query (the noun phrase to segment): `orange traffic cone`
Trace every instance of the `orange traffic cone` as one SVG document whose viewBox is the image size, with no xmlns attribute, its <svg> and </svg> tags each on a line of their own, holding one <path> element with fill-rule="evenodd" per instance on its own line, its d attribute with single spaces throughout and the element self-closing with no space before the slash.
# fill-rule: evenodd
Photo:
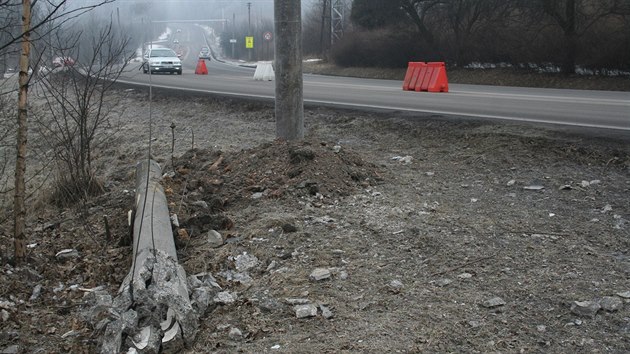
<svg viewBox="0 0 630 354">
<path fill-rule="evenodd" d="M 198 63 L 196 67 L 195 74 L 200 75 L 207 75 L 208 73 L 207 67 L 206 67 L 204 59 L 199 59 Z"/>
</svg>

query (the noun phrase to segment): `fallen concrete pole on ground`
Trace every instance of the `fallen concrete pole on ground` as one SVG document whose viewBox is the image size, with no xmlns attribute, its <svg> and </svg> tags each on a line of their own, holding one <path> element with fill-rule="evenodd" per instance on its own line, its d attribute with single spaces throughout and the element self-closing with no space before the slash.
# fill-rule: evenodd
<svg viewBox="0 0 630 354">
<path fill-rule="evenodd" d="M 133 263 L 130 271 L 120 287 L 117 297 L 113 301 L 110 315 L 100 353 L 136 352 L 141 353 L 175 352 L 192 342 L 197 332 L 200 315 L 193 306 L 189 297 L 186 273 L 178 262 L 165 194 L 160 184 L 161 170 L 158 164 L 152 160 L 138 163 L 136 170 L 136 188 L 135 215 L 133 227 Z"/>
</svg>

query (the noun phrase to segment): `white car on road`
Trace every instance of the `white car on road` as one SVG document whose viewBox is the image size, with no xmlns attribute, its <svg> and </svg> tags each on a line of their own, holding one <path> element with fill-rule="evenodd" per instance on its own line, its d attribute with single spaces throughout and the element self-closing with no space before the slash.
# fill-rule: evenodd
<svg viewBox="0 0 630 354">
<path fill-rule="evenodd" d="M 144 56 L 144 60 L 142 68 L 144 73 L 148 73 L 150 71 L 152 73 L 164 72 L 182 74 L 182 64 L 180 59 L 172 49 L 168 48 L 152 48 L 147 51 Z"/>
</svg>

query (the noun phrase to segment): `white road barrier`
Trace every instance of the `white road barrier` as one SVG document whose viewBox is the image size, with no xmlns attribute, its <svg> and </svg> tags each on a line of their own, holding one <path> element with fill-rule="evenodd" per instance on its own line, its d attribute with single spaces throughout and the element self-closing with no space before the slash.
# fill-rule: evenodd
<svg viewBox="0 0 630 354">
<path fill-rule="evenodd" d="M 275 75 L 271 61 L 261 61 L 263 62 L 258 62 L 257 65 L 256 70 L 254 74 L 254 80 L 259 81 L 272 81 L 275 79 Z"/>
</svg>

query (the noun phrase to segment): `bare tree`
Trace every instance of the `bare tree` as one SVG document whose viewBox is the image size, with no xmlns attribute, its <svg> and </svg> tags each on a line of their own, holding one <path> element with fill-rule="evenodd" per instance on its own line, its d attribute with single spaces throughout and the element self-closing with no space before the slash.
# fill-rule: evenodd
<svg viewBox="0 0 630 354">
<path fill-rule="evenodd" d="M 78 64 L 64 67 L 58 72 L 44 78 L 41 82 L 44 88 L 42 94 L 46 100 L 49 117 L 42 117 L 38 120 L 39 126 L 53 151 L 60 170 L 55 193 L 59 201 L 71 202 L 102 191 L 101 187 L 95 176 L 95 172 L 92 165 L 94 150 L 106 142 L 108 137 L 103 131 L 112 129 L 109 111 L 117 102 L 109 100 L 107 94 L 126 67 L 129 58 L 125 58 L 125 49 L 130 39 L 114 31 L 112 21 L 101 26 L 94 23 L 89 24 L 91 28 L 71 34 L 67 31 L 58 31 L 54 43 L 49 43 L 64 58 L 81 58 Z M 64 43 L 77 43 L 69 48 L 64 48 Z"/>
<path fill-rule="evenodd" d="M 596 24 L 612 17 L 622 17 L 627 14 L 630 3 L 626 0 L 537 0 L 529 2 L 523 1 L 522 7 L 529 10 L 531 16 L 539 17 L 540 13 L 544 14 L 561 30 L 563 38 L 563 46 L 564 56 L 562 64 L 562 68 L 563 72 L 568 74 L 575 73 L 576 63 L 580 48 L 579 43 L 580 39 Z"/>
<path fill-rule="evenodd" d="M 38 35 L 33 38 L 33 34 L 37 34 L 38 29 L 43 28 L 45 24 L 55 23 L 59 26 L 66 21 L 103 4 L 108 3 L 115 0 L 105 0 L 95 5 L 67 8 L 66 0 L 55 2 L 48 1 L 42 4 L 35 0 L 21 0 L 21 27 L 19 31 L 3 31 L 4 39 L 0 44 L 0 54 L 4 53 L 14 44 L 19 43 L 21 46 L 19 64 L 19 81 L 18 108 L 16 140 L 16 155 L 14 201 L 14 241 L 15 248 L 14 252 L 15 262 L 19 264 L 25 261 L 26 255 L 25 239 L 26 241 L 25 228 L 26 211 L 25 206 L 25 181 L 28 123 L 27 115 L 28 93 L 30 80 L 29 73 L 31 49 L 32 45 L 31 41 L 39 39 Z M 13 0 L 0 0 L 0 13 L 14 13 L 18 2 Z M 32 12 L 39 12 L 36 22 L 30 23 L 33 18 Z"/>
</svg>

